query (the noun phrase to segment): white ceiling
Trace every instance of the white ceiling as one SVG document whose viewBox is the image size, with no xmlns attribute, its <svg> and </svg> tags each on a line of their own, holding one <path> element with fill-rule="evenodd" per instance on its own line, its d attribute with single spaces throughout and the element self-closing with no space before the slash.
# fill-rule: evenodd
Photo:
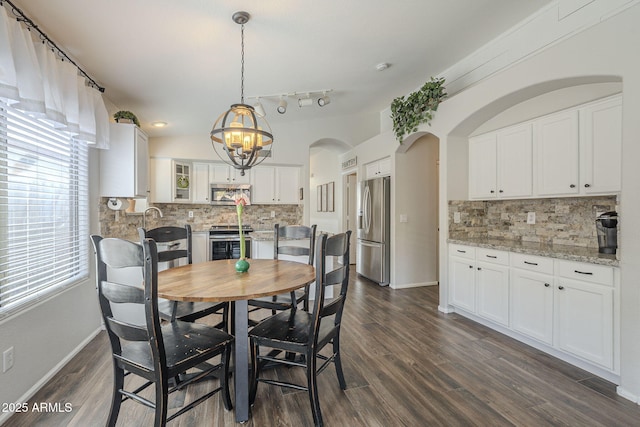
<svg viewBox="0 0 640 427">
<path fill-rule="evenodd" d="M 409 93 L 489 41 L 548 4 L 550 0 L 175 0 L 12 0 L 55 42 L 100 84 L 106 87 L 105 96 L 120 109 L 134 111 L 150 136 L 208 134 L 215 119 L 232 104 L 240 102 L 240 26 L 230 19 L 234 12 L 245 9 L 252 17 L 245 27 L 245 102 L 252 104 L 251 96 L 333 89 L 331 103 L 323 108 L 316 106 L 300 109 L 294 99 L 290 99 L 287 114 L 276 114 L 277 99 L 262 99 L 269 123 L 284 126 L 285 122 L 380 111 L 387 108 L 395 97 Z M 161 130 L 150 127 L 153 121 L 166 121 L 169 125 Z M 375 66 L 383 61 L 391 65 L 385 72 L 376 71 Z"/>
</svg>

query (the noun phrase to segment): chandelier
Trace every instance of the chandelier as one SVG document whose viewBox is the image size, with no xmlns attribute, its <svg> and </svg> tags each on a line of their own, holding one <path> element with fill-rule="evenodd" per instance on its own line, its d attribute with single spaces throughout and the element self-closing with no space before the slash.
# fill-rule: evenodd
<svg viewBox="0 0 640 427">
<path fill-rule="evenodd" d="M 240 103 L 231 105 L 230 109 L 219 116 L 215 123 L 211 132 L 212 144 L 216 153 L 221 160 L 239 170 L 241 175 L 244 175 L 246 170 L 262 162 L 266 157 L 270 157 L 273 138 L 270 128 L 264 117 L 257 113 L 253 107 L 244 103 L 244 24 L 248 22 L 250 18 L 249 13 L 241 11 L 233 14 L 232 18 L 234 22 L 241 25 L 241 96 Z"/>
</svg>

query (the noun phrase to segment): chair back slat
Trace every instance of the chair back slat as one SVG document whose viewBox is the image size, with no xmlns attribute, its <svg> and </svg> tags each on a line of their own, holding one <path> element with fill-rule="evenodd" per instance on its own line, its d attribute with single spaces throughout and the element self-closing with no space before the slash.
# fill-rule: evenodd
<svg viewBox="0 0 640 427">
<path fill-rule="evenodd" d="M 138 231 L 141 241 L 148 238 L 152 239 L 157 243 L 170 243 L 174 242 L 178 244 L 175 249 L 169 249 L 158 251 L 158 258 L 159 262 L 167 262 L 181 259 L 185 259 L 187 264 L 192 264 L 192 230 L 190 225 L 188 223 L 183 227 L 169 226 L 164 226 L 148 230 L 142 227 L 138 228 Z"/>
<path fill-rule="evenodd" d="M 142 251 L 140 247 L 125 240 L 110 238 L 105 238 L 99 243 L 104 249 L 101 251 L 102 255 L 102 262 L 112 268 L 117 269 L 131 267 L 139 267 L 143 265 L 143 258 Z"/>
<path fill-rule="evenodd" d="M 279 224 L 275 224 L 274 229 L 274 259 L 278 259 L 279 255 L 298 256 L 308 256 L 307 261 L 309 265 L 313 265 L 314 260 L 316 236 L 316 225 L 307 226 L 297 225 L 280 226 Z M 293 246 L 290 241 L 295 240 L 308 240 L 308 245 L 304 246 Z"/>
<path fill-rule="evenodd" d="M 149 341 L 149 335 L 146 326 L 135 325 L 113 318 L 106 318 L 105 321 L 109 330 L 120 338 L 129 341 Z"/>
<path fill-rule="evenodd" d="M 319 329 L 322 318 L 335 315 L 334 324 L 336 329 L 340 327 L 341 317 L 344 306 L 348 286 L 349 274 L 349 246 L 351 230 L 329 237 L 325 234 L 321 234 L 318 239 L 316 246 L 317 257 L 316 260 L 316 282 L 315 297 L 312 314 L 310 339 L 317 339 Z M 340 285 L 340 293 L 333 300 L 325 305 L 325 293 L 326 287 L 333 285 Z M 339 265 L 331 271 L 326 271 L 327 265 L 327 259 L 331 257 L 338 257 L 333 263 Z"/>
<path fill-rule="evenodd" d="M 144 304 L 145 301 L 143 288 L 127 284 L 124 284 L 107 281 L 103 281 L 100 283 L 102 295 L 113 303 L 125 303 Z"/>
</svg>

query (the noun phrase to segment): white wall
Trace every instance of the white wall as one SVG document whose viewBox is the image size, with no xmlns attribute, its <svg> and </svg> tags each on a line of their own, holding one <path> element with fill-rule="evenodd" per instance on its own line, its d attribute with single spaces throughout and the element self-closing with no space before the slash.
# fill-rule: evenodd
<svg viewBox="0 0 640 427">
<path fill-rule="evenodd" d="M 309 221 L 310 224 L 317 224 L 317 231 L 326 231 L 332 233 L 338 233 L 342 231 L 343 194 L 341 171 L 339 159 L 340 152 L 334 149 L 318 148 L 311 148 L 309 158 L 310 156 L 309 201 L 310 206 Z M 334 191 L 334 208 L 333 212 L 319 212 L 317 204 L 317 186 L 326 184 L 333 181 Z"/>
</svg>

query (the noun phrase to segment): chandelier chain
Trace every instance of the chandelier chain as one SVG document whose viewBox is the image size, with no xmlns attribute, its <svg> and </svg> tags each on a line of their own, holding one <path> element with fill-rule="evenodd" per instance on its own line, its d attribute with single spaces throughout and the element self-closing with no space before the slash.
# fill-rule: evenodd
<svg viewBox="0 0 640 427">
<path fill-rule="evenodd" d="M 241 27 L 241 103 L 244 104 L 244 24 L 242 24 Z"/>
</svg>

